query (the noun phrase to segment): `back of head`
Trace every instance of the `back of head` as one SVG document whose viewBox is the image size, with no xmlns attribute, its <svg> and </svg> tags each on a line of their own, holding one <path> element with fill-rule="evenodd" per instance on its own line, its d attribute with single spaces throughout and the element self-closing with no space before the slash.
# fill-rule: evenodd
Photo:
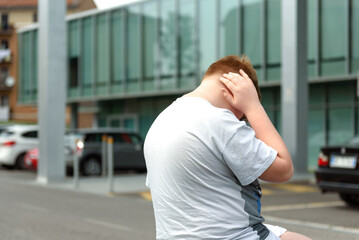
<svg viewBox="0 0 359 240">
<path fill-rule="evenodd" d="M 240 68 L 241 69 L 249 76 L 253 83 L 257 91 L 259 99 L 261 99 L 261 96 L 258 84 L 258 81 L 256 72 L 251 63 L 249 59 L 245 54 L 240 57 L 236 55 L 229 55 L 218 60 L 211 65 L 210 66 L 207 70 L 205 74 L 203 79 L 205 79 L 210 76 L 217 75 L 222 75 L 225 73 L 233 72 L 234 73 L 239 73 Z"/>
</svg>

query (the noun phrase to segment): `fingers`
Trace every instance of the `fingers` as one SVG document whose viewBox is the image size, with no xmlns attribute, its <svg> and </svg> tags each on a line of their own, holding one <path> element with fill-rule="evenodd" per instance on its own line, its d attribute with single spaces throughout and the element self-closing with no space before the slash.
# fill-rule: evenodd
<svg viewBox="0 0 359 240">
<path fill-rule="evenodd" d="M 220 77 L 220 81 L 230 90 L 233 92 L 235 90 L 236 86 L 232 80 L 232 79 L 226 77 L 225 75 L 226 75 L 228 74 L 224 74 L 224 76 L 225 77 Z"/>
</svg>

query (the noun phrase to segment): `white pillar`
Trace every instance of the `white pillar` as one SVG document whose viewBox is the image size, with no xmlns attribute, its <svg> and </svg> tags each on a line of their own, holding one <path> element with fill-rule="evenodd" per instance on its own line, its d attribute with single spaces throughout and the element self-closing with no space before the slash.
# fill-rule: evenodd
<svg viewBox="0 0 359 240">
<path fill-rule="evenodd" d="M 40 129 L 39 132 L 39 142 L 40 160 L 38 166 L 37 180 L 42 183 L 47 183 L 51 181 L 59 181 L 64 180 L 65 174 L 64 151 L 65 114 L 66 88 L 67 71 L 66 66 L 67 47 L 66 40 L 66 24 L 65 20 L 66 8 L 66 0 L 38 0 L 38 7 L 39 18 L 38 47 L 38 116 Z"/>
<path fill-rule="evenodd" d="M 307 173 L 307 151 L 308 111 L 308 88 L 307 65 L 307 39 L 306 24 L 307 20 L 306 15 L 306 0 L 281 0 L 281 15 L 282 37 L 281 35 L 282 44 L 281 48 L 282 52 L 282 72 L 281 95 L 282 103 L 281 107 L 282 113 L 282 135 L 284 140 L 287 145 L 292 157 L 295 169 L 295 173 Z"/>
</svg>

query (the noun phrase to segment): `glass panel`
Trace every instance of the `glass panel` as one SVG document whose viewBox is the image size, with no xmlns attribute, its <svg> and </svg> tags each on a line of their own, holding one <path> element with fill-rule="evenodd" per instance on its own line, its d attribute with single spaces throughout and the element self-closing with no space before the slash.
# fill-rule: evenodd
<svg viewBox="0 0 359 240">
<path fill-rule="evenodd" d="M 156 51 L 157 37 L 156 39 L 157 31 L 157 6 L 156 2 L 148 2 L 144 4 L 144 38 L 143 42 L 144 46 L 144 90 L 154 90 L 154 84 L 156 65 Z"/>
<path fill-rule="evenodd" d="M 353 102 L 354 100 L 354 93 L 353 89 L 355 89 L 355 85 L 354 87 L 353 84 L 349 83 L 332 83 L 334 84 L 330 84 L 329 91 L 329 103 L 349 103 L 349 104 Z"/>
<path fill-rule="evenodd" d="M 140 66 L 140 35 L 139 37 L 140 31 L 140 10 L 139 6 L 135 5 L 128 8 L 128 37 L 127 44 L 128 42 L 127 53 L 128 58 L 127 60 L 127 64 L 128 76 L 127 80 L 128 82 L 127 87 L 127 91 L 131 92 L 135 92 L 139 90 Z"/>
<path fill-rule="evenodd" d="M 217 10 L 216 5 L 216 0 L 200 0 L 199 4 L 200 14 L 199 24 L 200 34 L 199 38 L 200 40 L 199 44 L 200 58 L 200 69 L 202 76 L 207 69 L 212 63 L 216 61 L 217 38 L 216 33 L 216 15 Z"/>
<path fill-rule="evenodd" d="M 114 85 L 117 85 L 122 83 L 124 79 L 124 73 L 125 69 L 124 62 L 124 57 L 125 53 L 124 48 L 124 32 L 123 11 L 121 10 L 117 10 L 112 13 L 112 51 L 111 49 L 112 55 L 112 75 L 113 79 L 112 80 Z"/>
<path fill-rule="evenodd" d="M 32 45 L 33 50 L 32 71 L 33 76 L 32 81 L 32 93 L 31 91 L 32 97 L 32 101 L 35 102 L 37 101 L 38 83 L 38 32 L 39 31 L 35 30 L 33 32 L 33 47 Z"/>
<path fill-rule="evenodd" d="M 353 73 L 357 73 L 359 70 L 359 23 L 359 0 L 352 0 L 352 71 Z"/>
<path fill-rule="evenodd" d="M 309 115 L 308 136 L 309 139 L 308 144 L 308 165 L 309 169 L 315 169 L 317 166 L 317 161 L 320 149 L 322 147 L 325 145 L 325 113 L 324 109 L 310 109 L 309 111 Z"/>
<path fill-rule="evenodd" d="M 96 58 L 97 71 L 96 78 L 97 82 L 96 87 L 97 85 L 97 91 L 102 91 L 101 87 L 105 86 L 105 85 L 108 80 L 109 75 L 108 74 L 108 63 L 109 65 L 107 49 L 108 44 L 107 23 L 106 16 L 107 15 L 103 14 L 97 16 L 97 22 L 96 20 L 97 25 L 96 42 L 96 49 L 97 53 Z"/>
<path fill-rule="evenodd" d="M 329 109 L 329 145 L 338 145 L 343 144 L 352 137 L 353 137 L 354 133 L 354 128 L 353 117 L 354 113 L 352 108 L 331 108 L 333 109 Z"/>
<path fill-rule="evenodd" d="M 345 16 L 346 1 L 327 0 L 321 2 L 322 6 L 321 13 L 322 11 L 321 20 L 321 49 L 322 71 L 322 75 L 340 75 L 345 73 L 345 66 L 344 59 L 345 61 L 346 37 L 346 31 Z"/>
<path fill-rule="evenodd" d="M 281 27 L 280 29 L 281 23 L 281 0 L 268 0 L 267 3 L 267 17 L 268 15 L 267 24 L 267 74 L 266 79 L 269 81 L 280 81 L 281 77 L 280 71 L 281 53 Z"/>
<path fill-rule="evenodd" d="M 309 90 L 309 105 L 323 106 L 325 101 L 325 85 L 323 84 L 318 84 L 314 85 L 310 85 Z"/>
<path fill-rule="evenodd" d="M 70 21 L 68 25 L 68 31 L 69 37 L 68 35 L 69 41 L 69 55 L 70 57 L 74 57 L 79 55 L 79 26 L 78 21 Z"/>
<path fill-rule="evenodd" d="M 308 77 L 312 77 L 316 76 L 315 67 L 316 46 L 316 17 L 317 7 L 316 0 L 307 0 L 307 49 L 308 69 Z"/>
<path fill-rule="evenodd" d="M 191 0 L 182 0 L 180 3 L 179 15 L 180 27 L 180 35 L 179 33 L 180 41 L 179 51 L 180 59 L 180 88 L 185 88 L 189 86 L 194 85 L 196 81 L 195 76 L 196 69 L 195 56 L 195 1 Z"/>
<path fill-rule="evenodd" d="M 262 18 L 261 20 L 262 13 L 261 9 L 262 5 L 262 0 L 243 0 L 242 5 L 243 3 L 243 30 L 242 34 L 244 53 L 249 56 L 251 61 L 254 66 L 260 66 L 262 57 L 261 31 L 261 27 Z M 257 71 L 258 80 L 260 78 L 259 70 Z"/>
<path fill-rule="evenodd" d="M 136 129 L 135 128 L 135 123 L 133 118 L 125 118 L 124 121 L 124 128 L 132 130 Z"/>
<path fill-rule="evenodd" d="M 275 110 L 274 101 L 274 95 L 273 97 L 274 92 L 272 89 L 266 88 L 265 89 L 261 89 L 261 93 L 262 97 L 261 102 L 268 116 L 274 125 L 275 117 L 275 113 L 274 108 Z"/>
<path fill-rule="evenodd" d="M 88 89 L 92 88 L 93 76 L 93 71 L 92 67 L 93 59 L 93 24 L 92 20 L 89 16 L 89 18 L 85 18 L 83 21 L 83 40 L 82 47 L 83 47 L 81 63 L 82 65 L 81 72 L 83 88 L 85 89 L 83 92 L 84 95 L 88 95 L 86 89 Z"/>
<path fill-rule="evenodd" d="M 238 34 L 239 27 L 238 10 L 239 8 L 238 1 L 228 0 L 221 0 L 220 3 L 221 14 L 220 17 L 220 57 L 222 57 L 233 54 L 238 54 L 238 41 L 239 43 Z"/>
<path fill-rule="evenodd" d="M 175 53 L 176 46 L 175 25 L 175 0 L 162 0 L 161 3 L 161 30 L 160 28 L 161 33 L 160 37 L 161 67 L 161 89 L 170 89 L 175 87 L 176 60 Z"/>
</svg>

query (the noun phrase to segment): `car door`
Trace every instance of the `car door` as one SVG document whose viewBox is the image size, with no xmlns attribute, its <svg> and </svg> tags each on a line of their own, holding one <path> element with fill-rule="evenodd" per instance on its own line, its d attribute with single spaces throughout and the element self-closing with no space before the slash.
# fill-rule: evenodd
<svg viewBox="0 0 359 240">
<path fill-rule="evenodd" d="M 117 134 L 112 134 L 114 139 L 114 164 L 115 168 L 120 169 L 132 169 L 136 168 L 136 161 L 138 153 L 138 147 L 133 141 L 131 137 L 128 133 L 115 133 Z M 142 150 L 142 145 L 141 148 Z"/>
<path fill-rule="evenodd" d="M 38 142 L 39 144 L 38 137 L 38 130 L 26 130 L 28 131 L 24 131 L 21 135 L 21 139 L 19 143 L 19 147 L 20 147 L 22 152 L 25 152 L 31 149 L 39 147 L 38 146 Z"/>
</svg>

